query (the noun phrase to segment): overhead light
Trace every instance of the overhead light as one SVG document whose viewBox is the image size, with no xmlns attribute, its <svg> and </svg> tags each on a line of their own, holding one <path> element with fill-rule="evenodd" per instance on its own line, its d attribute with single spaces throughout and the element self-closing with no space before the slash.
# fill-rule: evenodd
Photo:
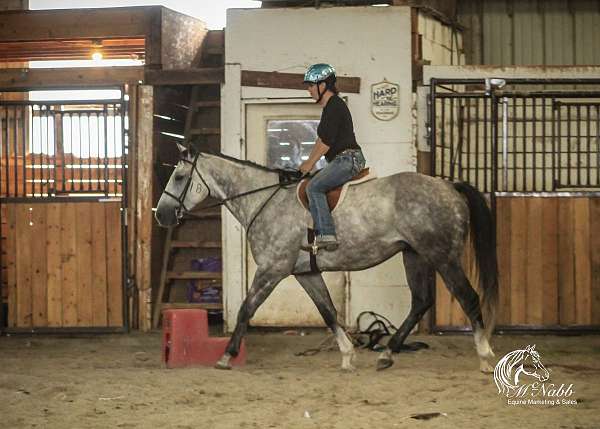
<svg viewBox="0 0 600 429">
<path fill-rule="evenodd" d="M 92 42 L 92 49 L 93 47 L 92 54 L 92 58 L 94 61 L 98 61 L 102 60 L 103 56 L 102 51 L 102 41 L 100 40 L 95 40 L 93 41 Z"/>
</svg>

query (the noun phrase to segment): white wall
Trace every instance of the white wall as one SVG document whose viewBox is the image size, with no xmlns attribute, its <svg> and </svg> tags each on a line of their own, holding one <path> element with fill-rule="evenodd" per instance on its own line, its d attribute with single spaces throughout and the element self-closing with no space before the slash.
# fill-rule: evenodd
<svg viewBox="0 0 600 429">
<path fill-rule="evenodd" d="M 240 87 L 240 70 L 273 71 L 302 74 L 311 63 L 325 62 L 334 64 L 339 76 L 355 76 L 361 78 L 360 94 L 346 94 L 353 117 L 357 139 L 364 151 L 369 165 L 381 176 L 401 171 L 416 171 L 416 150 L 412 141 L 411 119 L 412 97 L 410 7 L 336 7 L 332 8 L 260 9 L 232 9 L 228 11 L 225 38 L 225 84 L 222 90 L 222 148 L 225 153 L 240 157 L 244 155 L 243 103 L 250 99 L 307 97 L 307 91 Z M 352 274 L 348 320 L 353 322 L 359 311 L 366 310 L 380 312 L 396 323 L 400 323 L 406 315 L 410 301 L 400 255 L 383 265 L 364 272 Z M 226 217 L 223 225 L 224 245 L 224 286 L 228 324 L 232 329 L 243 294 L 239 285 L 244 280 L 243 241 L 233 218 Z M 371 114 L 371 85 L 385 79 L 400 85 L 400 113 L 391 121 L 380 121 Z"/>
</svg>

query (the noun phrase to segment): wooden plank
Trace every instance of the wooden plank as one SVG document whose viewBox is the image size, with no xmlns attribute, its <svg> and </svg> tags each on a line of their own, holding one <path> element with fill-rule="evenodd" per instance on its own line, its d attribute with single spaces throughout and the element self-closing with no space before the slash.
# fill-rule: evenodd
<svg viewBox="0 0 600 429">
<path fill-rule="evenodd" d="M 32 256 L 31 265 L 32 289 L 32 326 L 37 327 L 48 327 L 48 306 L 47 283 L 47 258 L 45 253 L 39 250 L 47 248 L 46 204 L 32 204 L 30 231 L 31 235 L 30 250 Z"/>
<path fill-rule="evenodd" d="M 538 326 L 542 325 L 543 313 L 543 298 L 545 285 L 543 281 L 543 260 L 542 237 L 545 233 L 543 229 L 543 200 L 540 198 L 533 197 L 525 199 L 528 205 L 527 214 L 527 259 L 525 288 L 526 300 L 526 323 L 532 325 Z"/>
<path fill-rule="evenodd" d="M 196 135 L 220 135 L 221 131 L 220 128 L 192 128 L 188 131 L 191 136 Z"/>
<path fill-rule="evenodd" d="M 17 42 L 24 41 L 99 38 L 135 37 L 149 35 L 152 29 L 150 20 L 153 14 L 160 13 L 160 6 L 140 7 L 99 8 L 81 9 L 45 10 L 32 10 L 4 12 L 0 14 L 0 40 Z"/>
<path fill-rule="evenodd" d="M 107 264 L 107 288 L 108 292 L 107 299 L 108 306 L 107 310 L 108 314 L 108 322 L 109 326 L 123 326 L 123 298 L 122 257 L 121 221 L 120 202 L 104 203 L 106 224 Z"/>
<path fill-rule="evenodd" d="M 152 225 L 154 220 L 152 215 L 153 179 L 152 175 L 146 172 L 153 171 L 153 87 L 144 86 L 138 86 L 137 135 L 137 164 L 136 169 L 137 173 L 136 214 L 137 245 L 136 254 L 136 281 L 139 292 L 139 326 L 142 331 L 148 331 L 151 327 L 151 304 L 152 300 L 151 263 Z"/>
<path fill-rule="evenodd" d="M 93 311 L 92 298 L 92 230 L 91 225 L 92 203 L 83 202 L 75 204 L 76 216 L 76 227 L 77 245 L 76 249 L 77 261 L 77 326 L 92 326 L 92 315 Z"/>
<path fill-rule="evenodd" d="M 162 309 L 191 309 L 196 308 L 203 309 L 222 310 L 224 306 L 220 303 L 162 303 Z"/>
<path fill-rule="evenodd" d="M 592 197 L 590 200 L 590 249 L 591 271 L 591 296 L 592 318 L 591 323 L 595 325 L 600 325 L 600 198 L 596 197 L 597 198 Z"/>
<path fill-rule="evenodd" d="M 131 226 L 127 230 L 127 242 L 128 246 L 127 253 L 128 272 L 137 279 L 137 257 L 136 253 L 137 247 L 137 233 L 136 229 L 137 221 L 137 204 L 138 200 L 137 187 L 138 167 L 137 156 L 138 136 L 137 131 L 129 133 L 130 142 L 129 142 L 128 165 L 127 173 L 128 207 L 126 223 Z M 129 117 L 130 125 L 130 130 L 138 130 L 137 125 L 138 87 L 133 85 L 130 89 Z M 125 304 L 128 308 L 128 314 L 130 315 L 129 326 L 134 329 L 139 329 L 138 320 L 131 317 L 135 314 L 133 305 L 138 297 L 130 296 Z"/>
<path fill-rule="evenodd" d="M 61 244 L 61 227 L 62 203 L 52 203 L 47 205 L 46 214 L 47 236 L 47 247 L 46 251 L 47 267 L 47 289 L 48 311 L 48 327 L 59 327 L 63 325 L 62 316 L 62 289 L 61 285 L 62 277 Z"/>
<path fill-rule="evenodd" d="M 87 86 L 104 86 L 119 85 L 123 83 L 127 83 L 136 84 L 144 78 L 144 68 L 140 66 L 130 66 L 128 67 L 105 67 L 46 69 L 2 69 L 0 72 L 0 87 L 6 90 L 25 90 L 33 88 L 39 89 L 44 88 L 63 88 Z"/>
<path fill-rule="evenodd" d="M 510 289 L 511 297 L 511 324 L 526 324 L 526 310 L 527 306 L 526 297 L 527 267 L 528 262 L 527 253 L 527 202 L 525 198 L 514 198 L 511 202 L 511 250 L 510 261 L 511 283 Z"/>
<path fill-rule="evenodd" d="M 161 272 L 158 291 L 156 295 L 156 302 L 154 303 L 153 318 L 152 320 L 153 324 L 153 328 L 158 328 L 158 322 L 159 324 L 161 306 L 164 300 L 167 278 L 167 273 L 169 266 L 169 262 L 171 255 L 173 227 L 167 229 L 163 250 Z"/>
<path fill-rule="evenodd" d="M 92 299 L 93 305 L 92 322 L 92 326 L 98 327 L 103 326 L 108 326 L 108 297 L 107 274 L 109 267 L 107 264 L 107 241 L 106 243 L 107 228 L 104 203 L 93 203 L 93 208 L 91 214 L 92 242 L 92 264 L 91 268 L 92 274 Z"/>
<path fill-rule="evenodd" d="M 30 221 L 31 217 L 28 204 L 16 204 L 16 267 L 17 289 L 16 287 L 17 312 L 16 327 L 22 328 L 27 327 L 32 327 L 32 288 L 31 265 L 32 256 L 31 253 L 31 243 L 32 239 Z"/>
<path fill-rule="evenodd" d="M 8 216 L 7 219 L 8 224 L 6 245 L 7 243 L 7 276 L 8 298 L 8 327 L 14 328 L 17 327 L 17 275 L 16 270 L 17 250 L 16 209 L 16 204 L 8 204 L 4 206 L 6 207 Z"/>
<path fill-rule="evenodd" d="M 76 203 L 63 203 L 61 213 L 61 246 L 62 276 L 62 299 L 63 327 L 75 327 L 78 325 L 77 302 L 77 266 L 78 262 L 76 253 L 77 247 L 77 232 Z"/>
<path fill-rule="evenodd" d="M 559 325 L 558 293 L 558 256 L 559 252 L 558 241 L 558 198 L 543 198 L 542 231 L 542 282 L 543 286 L 542 307 L 543 314 L 542 319 L 542 325 Z"/>
<path fill-rule="evenodd" d="M 189 279 L 222 279 L 222 273 L 218 272 L 213 272 L 191 271 L 180 272 L 174 271 L 168 271 L 166 277 L 173 280 L 178 279 L 182 280 Z"/>
<path fill-rule="evenodd" d="M 304 74 L 290 73 L 268 72 L 257 71 L 241 70 L 241 76 L 242 86 L 263 87 L 305 90 L 306 86 L 303 81 Z M 361 78 L 357 77 L 350 77 L 338 76 L 336 85 L 340 92 L 347 93 L 360 93 Z"/>
<path fill-rule="evenodd" d="M 497 315 L 497 324 L 502 325 L 509 325 L 511 314 L 511 275 L 510 268 L 511 246 L 511 198 L 503 198 L 497 198 L 497 249 L 499 273 L 499 301 Z"/>
<path fill-rule="evenodd" d="M 559 198 L 558 221 L 559 228 L 558 247 L 559 251 L 558 262 L 559 296 L 559 323 L 562 325 L 570 325 L 576 323 L 575 302 L 575 275 L 574 256 L 575 252 L 574 235 L 574 204 L 573 199 L 569 198 Z"/>
<path fill-rule="evenodd" d="M 221 100 L 213 100 L 209 101 L 198 101 L 194 103 L 194 106 L 198 109 L 202 108 L 219 107 L 220 109 L 221 104 Z"/>
<path fill-rule="evenodd" d="M 170 70 L 146 70 L 144 78 L 144 83 L 148 85 L 158 86 L 163 85 L 204 85 L 209 84 L 218 85 L 224 82 L 224 68 L 220 67 L 214 68 L 207 67 L 207 68 L 172 69 Z"/>
<path fill-rule="evenodd" d="M 221 249 L 222 247 L 221 242 L 211 241 L 193 241 L 175 240 L 171 242 L 171 247 L 176 248 L 194 248 L 215 249 Z"/>
<path fill-rule="evenodd" d="M 219 211 L 212 212 L 208 211 L 191 211 L 190 213 L 193 215 L 193 219 L 217 219 L 221 218 L 221 212 Z"/>
<path fill-rule="evenodd" d="M 591 287 L 590 242 L 590 221 L 589 198 L 574 198 L 574 230 L 575 252 L 574 256 L 575 260 L 575 308 L 576 324 L 587 325 L 591 324 Z"/>
</svg>

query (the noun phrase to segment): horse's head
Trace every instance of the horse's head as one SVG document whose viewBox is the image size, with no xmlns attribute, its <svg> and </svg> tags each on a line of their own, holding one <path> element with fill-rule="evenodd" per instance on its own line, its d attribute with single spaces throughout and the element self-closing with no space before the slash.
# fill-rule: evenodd
<svg viewBox="0 0 600 429">
<path fill-rule="evenodd" d="M 176 166 L 158 202 L 155 217 L 157 221 L 161 226 L 167 227 L 177 225 L 185 213 L 191 210 L 199 204 L 210 195 L 209 189 L 197 166 L 198 158 L 200 154 L 194 152 L 192 148 L 187 148 L 178 144 L 180 151 L 180 160 Z"/>
<path fill-rule="evenodd" d="M 523 372 L 528 375 L 536 378 L 541 382 L 547 381 L 549 377 L 549 373 L 548 371 L 541 362 L 539 353 L 535 349 L 535 345 L 531 346 L 528 345 L 525 351 L 523 362 Z M 528 369 L 533 366 L 533 370 Z"/>
</svg>

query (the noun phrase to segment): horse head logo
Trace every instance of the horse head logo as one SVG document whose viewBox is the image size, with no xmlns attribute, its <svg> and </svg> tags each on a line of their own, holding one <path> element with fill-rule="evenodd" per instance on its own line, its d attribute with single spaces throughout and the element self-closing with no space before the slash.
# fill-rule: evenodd
<svg viewBox="0 0 600 429">
<path fill-rule="evenodd" d="M 519 387 L 519 378 L 522 374 L 536 378 L 540 383 L 549 379 L 549 372 L 541 362 L 539 353 L 535 350 L 535 346 L 528 345 L 524 350 L 516 350 L 509 353 L 500 360 L 496 366 L 494 372 L 494 379 L 499 393 L 509 394 Z"/>
</svg>

